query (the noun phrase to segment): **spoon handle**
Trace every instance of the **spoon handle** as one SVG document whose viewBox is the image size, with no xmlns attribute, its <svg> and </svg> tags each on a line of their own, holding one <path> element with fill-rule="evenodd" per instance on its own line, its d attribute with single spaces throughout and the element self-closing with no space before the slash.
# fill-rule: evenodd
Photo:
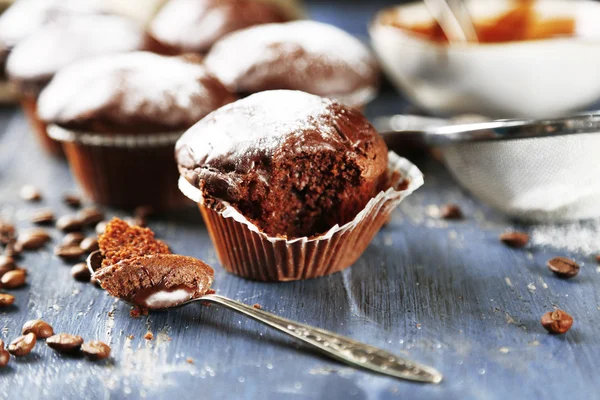
<svg viewBox="0 0 600 400">
<path fill-rule="evenodd" d="M 316 348 L 327 355 L 340 361 L 348 364 L 398 378 L 427 383 L 439 383 L 442 379 L 442 375 L 434 369 L 402 358 L 383 350 L 328 331 L 295 322 L 218 295 L 211 294 L 203 296 L 199 300 L 214 302 L 247 316 L 290 335 Z"/>
</svg>

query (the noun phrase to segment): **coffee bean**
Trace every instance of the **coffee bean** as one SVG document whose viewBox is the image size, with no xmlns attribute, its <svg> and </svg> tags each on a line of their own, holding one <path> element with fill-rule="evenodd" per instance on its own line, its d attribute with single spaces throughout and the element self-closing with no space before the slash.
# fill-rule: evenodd
<svg viewBox="0 0 600 400">
<path fill-rule="evenodd" d="M 31 217 L 31 222 L 41 225 L 50 224 L 54 221 L 54 214 L 52 210 L 48 209 L 41 209 L 34 212 Z"/>
<path fill-rule="evenodd" d="M 5 244 L 5 245 L 9 243 L 15 239 L 16 235 L 16 231 L 15 226 L 5 221 L 1 220 L 0 221 L 0 243 Z"/>
<path fill-rule="evenodd" d="M 86 237 L 80 244 L 81 249 L 86 253 L 90 253 L 99 249 L 98 242 L 98 240 L 94 237 Z"/>
<path fill-rule="evenodd" d="M 83 228 L 83 223 L 82 219 L 77 216 L 73 215 L 64 215 L 59 218 L 56 222 L 56 228 L 64 232 L 68 232 L 81 231 Z"/>
<path fill-rule="evenodd" d="M 91 273 L 88 268 L 86 263 L 79 263 L 74 265 L 71 269 L 71 274 L 74 279 L 78 281 L 85 282 L 86 282 L 90 281 L 91 277 Z"/>
<path fill-rule="evenodd" d="M 573 323 L 573 318 L 569 314 L 562 310 L 554 310 L 556 311 L 548 312 L 542 316 L 541 322 L 542 326 L 550 333 L 559 334 L 563 334 L 567 332 L 571 327 Z"/>
<path fill-rule="evenodd" d="M 527 245 L 529 241 L 529 235 L 522 232 L 514 232 L 506 232 L 500 235 L 500 240 L 506 245 L 513 248 L 521 248 Z"/>
<path fill-rule="evenodd" d="M 79 208 L 81 205 L 81 197 L 75 194 L 70 194 L 68 193 L 63 196 L 63 199 L 64 203 L 73 208 Z"/>
<path fill-rule="evenodd" d="M 0 255 L 0 278 L 7 272 L 16 268 L 16 264 L 14 258 L 6 255 Z"/>
<path fill-rule="evenodd" d="M 79 245 L 61 245 L 54 248 L 54 254 L 66 261 L 76 261 L 82 258 L 85 253 L 84 252 Z"/>
<path fill-rule="evenodd" d="M 64 353 L 71 353 L 79 351 L 80 348 L 83 343 L 83 339 L 82 337 L 65 333 L 59 333 L 61 334 L 54 335 L 46 339 L 46 344 L 51 348 L 59 352 Z"/>
<path fill-rule="evenodd" d="M 104 220 L 104 215 L 101 211 L 94 207 L 86 207 L 77 213 L 78 218 L 82 221 L 83 225 L 88 226 L 94 226 L 100 222 Z"/>
<path fill-rule="evenodd" d="M 1 282 L 3 288 L 10 289 L 15 289 L 21 287 L 25 284 L 26 279 L 26 275 L 25 270 L 21 269 L 15 269 L 5 273 L 0 280 L 0 284 Z"/>
<path fill-rule="evenodd" d="M 4 308 L 8 307 L 14 303 L 15 299 L 15 297 L 9 294 L 1 293 L 0 294 L 0 308 Z"/>
<path fill-rule="evenodd" d="M 67 234 L 63 237 L 62 244 L 65 245 L 79 245 L 85 238 L 84 234 L 80 232 L 72 232 Z"/>
<path fill-rule="evenodd" d="M 51 237 L 46 230 L 39 228 L 35 228 L 33 229 L 29 229 L 19 234 L 18 239 L 16 245 L 16 250 L 22 249 L 23 250 L 36 250 L 44 246 L 51 238 Z"/>
<path fill-rule="evenodd" d="M 28 201 L 40 201 L 42 198 L 41 192 L 34 186 L 32 185 L 26 185 L 22 187 L 21 188 L 19 194 L 22 199 Z"/>
<path fill-rule="evenodd" d="M 22 334 L 25 335 L 29 333 L 33 333 L 37 339 L 45 339 L 53 335 L 54 335 L 53 329 L 51 325 L 46 322 L 42 320 L 36 319 L 38 320 L 32 320 L 28 321 L 23 325 L 22 330 Z"/>
<path fill-rule="evenodd" d="M 3 368 L 7 366 L 9 362 L 10 358 L 10 353 L 4 350 L 0 350 L 0 368 Z"/>
<path fill-rule="evenodd" d="M 596 260 L 599 264 L 600 262 L 600 255 L 596 255 Z"/>
<path fill-rule="evenodd" d="M 95 227 L 95 232 L 99 235 L 103 234 L 105 231 L 106 227 L 108 223 L 107 221 L 100 221 Z"/>
<path fill-rule="evenodd" d="M 83 353 L 89 360 L 94 361 L 105 359 L 110 356 L 111 348 L 106 344 L 100 341 L 94 340 L 89 342 L 84 343 L 81 347 Z"/>
<path fill-rule="evenodd" d="M 22 252 L 22 245 L 14 241 L 13 241 L 9 243 L 8 243 L 5 248 L 4 253 L 5 256 L 13 258 L 19 258 Z"/>
<path fill-rule="evenodd" d="M 580 267 L 578 263 L 573 260 L 563 257 L 555 257 L 547 262 L 548 268 L 558 276 L 566 279 L 571 278 L 575 276 L 579 273 Z"/>
<path fill-rule="evenodd" d="M 455 204 L 449 204 L 445 205 L 441 208 L 440 213 L 441 218 L 446 219 L 456 220 L 461 219 L 463 218 L 463 214 L 459 206 Z"/>
<path fill-rule="evenodd" d="M 31 352 L 34 347 L 36 343 L 36 337 L 34 333 L 29 333 L 19 337 L 14 340 L 9 344 L 8 349 L 9 353 L 16 357 L 20 357 L 25 356 Z"/>
</svg>

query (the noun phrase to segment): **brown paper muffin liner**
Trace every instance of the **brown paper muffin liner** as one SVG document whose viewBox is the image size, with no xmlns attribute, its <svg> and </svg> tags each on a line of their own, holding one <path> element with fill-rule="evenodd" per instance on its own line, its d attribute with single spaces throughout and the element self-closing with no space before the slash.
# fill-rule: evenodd
<svg viewBox="0 0 600 400">
<path fill-rule="evenodd" d="M 389 151 L 388 173 L 392 181 L 391 187 L 370 200 L 362 211 L 351 221 L 341 226 L 336 225 L 327 232 L 315 237 L 304 237 L 291 240 L 269 236 L 262 232 L 229 204 L 225 203 L 217 210 L 204 206 L 200 191 L 181 177 L 179 181 L 180 190 L 198 204 L 221 264 L 228 272 L 250 279 L 264 281 L 288 281 L 320 277 L 340 271 L 350 266 L 360 257 L 376 234 L 389 218 L 393 210 L 400 202 L 423 184 L 423 176 L 420 170 L 407 160 Z"/>
<path fill-rule="evenodd" d="M 124 135 L 120 134 L 108 135 L 71 131 L 55 125 L 49 125 L 48 132 L 52 138 L 62 143 L 72 172 L 85 193 L 95 202 L 114 207 L 129 209 L 144 205 L 152 206 L 156 210 L 164 210 L 178 208 L 192 203 L 177 190 L 178 173 L 174 156 L 174 145 L 183 132 L 141 135 Z"/>
<path fill-rule="evenodd" d="M 37 110 L 37 97 L 31 94 L 22 94 L 20 100 L 21 106 L 25 115 L 27 118 L 31 127 L 37 136 L 38 140 L 46 151 L 54 156 L 60 157 L 64 157 L 64 152 L 60 142 L 55 140 L 50 137 L 47 131 L 47 125 L 38 117 Z"/>
</svg>

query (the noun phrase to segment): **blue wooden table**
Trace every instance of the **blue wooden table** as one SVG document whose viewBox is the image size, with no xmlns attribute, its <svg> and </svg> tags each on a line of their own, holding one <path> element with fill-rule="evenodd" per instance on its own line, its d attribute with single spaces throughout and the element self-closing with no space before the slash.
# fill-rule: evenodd
<svg viewBox="0 0 600 400">
<path fill-rule="evenodd" d="M 265 310 L 355 338 L 430 365 L 445 373 L 445 380 L 437 386 L 410 383 L 356 370 L 325 358 L 274 331 L 217 306 L 195 305 L 132 319 L 130 307 L 89 284 L 73 281 L 67 265 L 52 254 L 52 244 L 42 251 L 27 253 L 20 263 L 29 270 L 28 286 L 12 292 L 17 298 L 15 306 L 0 312 L 0 338 L 9 341 L 17 336 L 25 320 L 42 317 L 58 330 L 111 343 L 112 359 L 94 364 L 81 358 L 58 355 L 40 342 L 28 357 L 11 360 L 10 367 L 0 370 L 0 399 L 188 399 L 487 399 L 591 399 L 600 397 L 600 341 L 596 335 L 600 328 L 600 271 L 591 254 L 560 248 L 560 240 L 548 240 L 549 227 L 519 227 L 532 232 L 534 243 L 556 243 L 558 247 L 532 245 L 522 250 L 512 250 L 499 243 L 497 235 L 515 225 L 459 189 L 441 164 L 430 159 L 420 161 L 427 184 L 405 201 L 353 267 L 330 277 L 300 282 L 272 284 L 247 281 L 225 273 L 219 265 L 198 211 L 192 209 L 151 219 L 150 225 L 176 252 L 201 258 L 216 268 L 215 288 L 220 294 L 252 304 L 260 303 Z M 35 143 L 22 115 L 17 109 L 0 110 L 0 215 L 12 219 L 21 230 L 31 226 L 27 216 L 37 207 L 51 206 L 60 214 L 71 212 L 61 201 L 62 192 L 77 189 L 64 162 L 46 157 Z M 334 22 L 355 33 L 362 34 L 369 15 L 380 3 L 371 1 L 362 10 L 349 2 L 314 2 L 309 11 L 317 19 Z M 550 336 L 538 323 L 542 314 L 556 306 L 570 312 L 576 323 L 565 336 Z M 559 280 L 545 266 L 546 261 L 557 254 L 573 257 L 583 265 L 580 275 L 569 281 Z M 387 87 L 379 99 L 367 109 L 369 117 L 403 110 L 407 105 Z M 435 217 L 436 206 L 450 202 L 460 204 L 467 219 L 450 223 Z M 40 205 L 26 204 L 18 198 L 19 187 L 26 182 L 40 187 L 46 197 Z M 572 227 L 586 240 L 600 248 L 600 224 L 592 222 Z M 155 335 L 152 341 L 143 338 L 149 330 Z M 54 245 L 63 236 L 54 231 Z M 125 215 L 109 209 L 107 215 Z"/>
</svg>

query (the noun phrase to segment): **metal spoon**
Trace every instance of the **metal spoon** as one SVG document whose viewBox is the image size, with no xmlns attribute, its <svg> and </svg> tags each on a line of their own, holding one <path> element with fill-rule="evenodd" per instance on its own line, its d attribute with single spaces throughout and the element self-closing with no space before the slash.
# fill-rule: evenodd
<svg viewBox="0 0 600 400">
<path fill-rule="evenodd" d="M 384 350 L 371 346 L 331 332 L 283 318 L 242 303 L 214 294 L 209 294 L 173 305 L 177 307 L 200 301 L 217 303 L 225 307 L 256 320 L 307 343 L 327 355 L 344 363 L 394 377 L 413 381 L 438 384 L 442 379 L 442 375 L 434 369 L 397 356 Z M 101 267 L 103 257 L 100 251 L 95 251 L 88 256 L 87 263 L 88 267 L 92 273 Z"/>
<path fill-rule="evenodd" d="M 406 141 L 411 141 L 430 146 L 439 146 L 450 145 L 464 142 L 517 139 L 579 134 L 600 133 L 600 112 L 578 114 L 554 119 L 524 120 L 512 119 L 465 123 L 458 120 L 447 120 L 436 118 L 411 115 L 398 115 L 376 118 L 373 125 L 382 135 L 390 147 Z"/>
</svg>

